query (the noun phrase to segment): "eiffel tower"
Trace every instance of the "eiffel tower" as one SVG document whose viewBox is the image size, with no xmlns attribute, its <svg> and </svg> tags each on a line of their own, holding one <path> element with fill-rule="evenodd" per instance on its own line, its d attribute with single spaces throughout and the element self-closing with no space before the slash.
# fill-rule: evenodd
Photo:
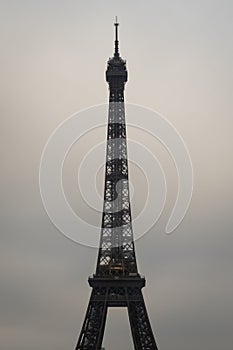
<svg viewBox="0 0 233 350">
<path fill-rule="evenodd" d="M 109 106 L 106 159 L 104 200 L 101 233 L 96 272 L 88 281 L 92 291 L 84 321 L 75 350 L 101 350 L 108 307 L 127 307 L 134 347 L 137 350 L 158 350 L 151 327 L 141 289 L 145 286 L 145 278 L 138 273 L 134 244 L 132 225 L 129 193 L 128 174 L 127 146 L 124 101 L 124 86 L 127 81 L 126 61 L 121 58 L 119 52 L 118 29 L 119 24 L 116 18 L 115 29 L 115 49 L 114 56 L 107 61 L 106 79 L 109 85 Z"/>
</svg>

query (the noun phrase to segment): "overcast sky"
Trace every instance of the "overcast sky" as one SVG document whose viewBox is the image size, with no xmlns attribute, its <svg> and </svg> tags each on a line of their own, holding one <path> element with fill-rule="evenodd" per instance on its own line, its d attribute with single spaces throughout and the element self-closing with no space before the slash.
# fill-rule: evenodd
<svg viewBox="0 0 233 350">
<path fill-rule="evenodd" d="M 231 350 L 233 341 L 233 280 L 232 273 L 233 253 L 232 216 L 233 172 L 232 160 L 233 102 L 233 4 L 231 0 L 111 1 L 10 0 L 0 2 L 1 140 L 1 178 L 0 311 L 0 350 L 61 350 L 74 348 L 82 324 L 90 293 L 87 277 L 94 272 L 97 253 L 96 249 L 86 247 L 73 242 L 60 233 L 51 222 L 44 209 L 39 192 L 39 164 L 44 145 L 55 128 L 68 117 L 81 109 L 108 102 L 108 89 L 104 76 L 107 60 L 113 53 L 113 21 L 117 14 L 120 22 L 120 52 L 127 61 L 129 80 L 126 86 L 126 100 L 158 111 L 172 123 L 182 136 L 189 150 L 194 170 L 194 192 L 190 207 L 183 221 L 172 235 L 165 235 L 164 228 L 171 211 L 177 186 L 175 169 L 159 144 L 151 140 L 150 145 L 152 153 L 161 160 L 168 183 L 168 197 L 163 215 L 156 225 L 136 243 L 138 264 L 141 273 L 146 275 L 147 285 L 143 291 L 151 322 L 160 350 Z M 126 311 L 110 309 L 104 343 L 107 350 L 133 349 Z M 106 134 L 104 128 L 95 135 L 74 146 L 66 165 L 64 183 L 70 203 L 79 210 L 79 193 L 75 185 L 75 178 L 84 148 L 92 147 L 95 140 L 104 139 Z M 132 166 L 131 171 L 135 195 L 133 205 L 134 214 L 140 209 L 139 187 Z M 85 209 L 86 220 L 100 222 L 100 217 Z M 145 136 L 141 135 L 141 142 L 149 142 Z M 100 173 L 98 182 L 104 181 Z"/>
</svg>

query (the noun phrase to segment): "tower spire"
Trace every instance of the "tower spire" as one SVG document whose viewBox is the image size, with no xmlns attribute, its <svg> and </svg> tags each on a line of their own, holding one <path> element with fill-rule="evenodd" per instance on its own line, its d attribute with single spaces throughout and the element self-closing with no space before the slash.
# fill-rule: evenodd
<svg viewBox="0 0 233 350">
<path fill-rule="evenodd" d="M 114 57 L 119 57 L 119 48 L 118 33 L 118 27 L 119 25 L 118 20 L 116 15 L 116 20 L 114 24 L 115 26 L 115 48 Z"/>
</svg>

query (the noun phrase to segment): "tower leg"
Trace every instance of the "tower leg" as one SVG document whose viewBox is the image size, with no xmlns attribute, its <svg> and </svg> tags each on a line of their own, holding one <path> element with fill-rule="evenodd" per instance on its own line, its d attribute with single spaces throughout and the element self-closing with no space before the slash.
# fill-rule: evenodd
<svg viewBox="0 0 233 350">
<path fill-rule="evenodd" d="M 135 350 L 158 350 L 153 334 L 150 323 L 145 304 L 143 296 L 141 291 L 137 291 L 137 297 L 135 301 L 131 298 L 128 302 L 128 312 L 129 318 L 132 334 L 134 345 Z"/>
<path fill-rule="evenodd" d="M 101 301 L 96 299 L 96 294 L 95 289 L 93 289 L 86 314 L 82 329 L 75 350 L 100 350 L 101 348 L 106 320 L 107 310 L 107 301 L 105 300 Z"/>
</svg>

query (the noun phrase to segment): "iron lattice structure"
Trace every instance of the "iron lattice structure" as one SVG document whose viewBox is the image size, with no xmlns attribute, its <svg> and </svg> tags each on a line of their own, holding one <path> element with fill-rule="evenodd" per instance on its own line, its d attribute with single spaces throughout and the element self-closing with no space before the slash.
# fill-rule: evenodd
<svg viewBox="0 0 233 350">
<path fill-rule="evenodd" d="M 135 253 L 132 225 L 129 193 L 128 174 L 127 146 L 125 116 L 124 95 L 124 88 L 127 78 L 126 61 L 119 56 L 118 25 L 116 20 L 115 27 L 115 49 L 114 56 L 108 62 L 106 76 L 110 91 L 106 158 L 105 181 L 104 200 L 101 233 L 100 244 L 97 263 L 96 272 L 88 281 L 92 289 L 91 295 L 85 318 L 77 344 L 76 350 L 100 350 L 102 345 L 108 307 L 127 307 L 135 350 L 158 350 L 153 334 L 141 290 L 145 285 L 145 278 L 140 276 L 138 272 Z"/>
</svg>

